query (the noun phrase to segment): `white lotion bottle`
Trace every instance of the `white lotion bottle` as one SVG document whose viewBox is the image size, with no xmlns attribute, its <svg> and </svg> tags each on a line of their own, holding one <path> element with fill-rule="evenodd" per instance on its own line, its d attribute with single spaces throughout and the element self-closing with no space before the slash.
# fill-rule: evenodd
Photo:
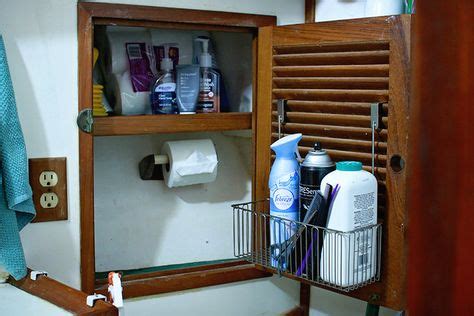
<svg viewBox="0 0 474 316">
<path fill-rule="evenodd" d="M 336 192 L 329 210 L 327 226 L 328 232 L 325 232 L 321 252 L 320 275 L 323 280 L 342 287 L 347 287 L 367 281 L 375 276 L 376 271 L 377 247 L 377 228 L 363 228 L 377 224 L 377 180 L 372 174 L 362 169 L 362 163 L 354 161 L 345 161 L 336 163 L 336 170 L 325 176 L 321 183 L 321 188 L 325 188 L 326 184 L 330 184 Z"/>
</svg>

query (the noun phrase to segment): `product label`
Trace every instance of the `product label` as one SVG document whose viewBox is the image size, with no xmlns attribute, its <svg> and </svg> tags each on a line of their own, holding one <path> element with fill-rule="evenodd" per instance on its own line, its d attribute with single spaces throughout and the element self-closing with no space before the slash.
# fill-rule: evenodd
<svg viewBox="0 0 474 316">
<path fill-rule="evenodd" d="M 301 205 L 300 210 L 300 220 L 303 220 L 304 217 L 308 211 L 310 207 L 312 201 L 315 195 L 317 190 L 319 190 L 319 185 L 308 185 L 300 184 L 299 188 L 300 192 L 300 201 Z"/>
<path fill-rule="evenodd" d="M 294 201 L 294 197 L 292 192 L 288 190 L 283 188 L 284 189 L 277 189 L 274 193 L 274 203 L 276 207 L 280 210 L 285 210 L 289 209 L 292 205 Z"/>
<path fill-rule="evenodd" d="M 360 194 L 354 196 L 354 200 L 353 204 L 354 210 L 354 225 L 355 229 L 362 227 L 371 225 L 376 215 L 375 206 L 375 192 L 370 192 L 368 193 Z"/>
<path fill-rule="evenodd" d="M 357 233 L 355 242 L 356 246 L 356 271 L 366 271 L 370 269 L 372 262 L 375 257 L 373 243 L 375 242 L 376 234 L 376 228 L 369 230 L 365 230 Z M 376 215 L 375 192 L 370 192 L 362 194 L 356 195 L 355 194 L 353 203 L 354 211 L 354 219 L 355 229 L 372 225 Z"/>
<path fill-rule="evenodd" d="M 161 62 L 162 60 L 165 56 L 165 47 L 163 46 L 153 46 L 154 53 L 156 60 L 156 67 L 159 73 L 160 70 L 161 72 Z M 175 69 L 179 62 L 179 48 L 174 46 L 170 46 L 168 52 L 168 57 L 172 60 L 173 64 L 173 68 Z"/>
<path fill-rule="evenodd" d="M 176 88 L 176 83 L 164 83 L 159 85 L 155 88 L 155 92 L 175 92 Z"/>
<path fill-rule="evenodd" d="M 299 195 L 299 176 L 298 172 L 293 172 L 279 178 L 271 185 L 270 189 L 271 207 L 272 211 L 282 212 L 284 211 L 289 212 L 293 212 L 298 213 L 299 201 L 298 197 Z"/>
<path fill-rule="evenodd" d="M 151 83 L 154 77 L 151 67 L 151 59 L 153 58 L 151 48 L 147 44 L 143 43 L 126 43 L 126 50 L 130 68 L 130 74 L 132 87 L 134 92 L 144 92 L 149 91 Z"/>
<path fill-rule="evenodd" d="M 198 112 L 219 112 L 220 102 L 219 93 L 219 78 L 217 74 L 210 71 L 203 71 L 200 80 L 200 85 L 197 109 Z"/>
<path fill-rule="evenodd" d="M 157 86 L 154 91 L 151 95 L 152 111 L 153 114 L 171 114 L 176 113 L 176 83 L 164 83 Z"/>
</svg>

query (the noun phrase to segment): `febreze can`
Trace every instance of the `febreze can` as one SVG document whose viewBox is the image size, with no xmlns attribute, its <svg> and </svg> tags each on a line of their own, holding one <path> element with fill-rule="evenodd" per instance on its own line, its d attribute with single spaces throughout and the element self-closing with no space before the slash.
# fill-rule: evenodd
<svg viewBox="0 0 474 316">
<path fill-rule="evenodd" d="M 292 134 L 278 140 L 271 145 L 271 149 L 276 153 L 276 158 L 272 166 L 269 179 L 270 199 L 270 215 L 272 216 L 270 220 L 270 238 L 273 249 L 272 254 L 273 259 L 272 264 L 276 264 L 279 259 L 280 250 L 279 249 L 280 245 L 290 238 L 293 234 L 296 227 L 294 222 L 298 220 L 299 206 L 299 195 L 300 167 L 297 159 L 298 143 L 302 137 L 302 134 Z"/>
<path fill-rule="evenodd" d="M 316 193 L 316 190 L 320 190 L 320 184 L 325 175 L 335 170 L 335 164 L 331 159 L 325 150 L 321 148 L 321 144 L 318 142 L 314 144 L 314 149 L 309 151 L 301 165 L 299 190 L 300 196 L 300 206 L 299 210 L 300 216 L 299 220 L 302 222 L 305 216 Z"/>
</svg>

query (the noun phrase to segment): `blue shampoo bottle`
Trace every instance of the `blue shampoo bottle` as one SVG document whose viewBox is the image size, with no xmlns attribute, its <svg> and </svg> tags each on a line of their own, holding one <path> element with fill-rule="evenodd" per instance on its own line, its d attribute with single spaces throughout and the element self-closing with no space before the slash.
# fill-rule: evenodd
<svg viewBox="0 0 474 316">
<path fill-rule="evenodd" d="M 271 148 L 276 154 L 276 158 L 272 166 L 269 179 L 270 197 L 270 215 L 280 217 L 288 220 L 280 220 L 272 218 L 270 221 L 270 229 L 273 258 L 273 265 L 281 266 L 285 264 L 279 256 L 280 250 L 280 245 L 290 238 L 296 229 L 296 225 L 291 221 L 298 221 L 299 217 L 299 195 L 300 167 L 297 159 L 298 151 L 298 142 L 302 139 L 302 134 L 297 134 L 289 135 L 282 138 L 272 144 Z"/>
</svg>

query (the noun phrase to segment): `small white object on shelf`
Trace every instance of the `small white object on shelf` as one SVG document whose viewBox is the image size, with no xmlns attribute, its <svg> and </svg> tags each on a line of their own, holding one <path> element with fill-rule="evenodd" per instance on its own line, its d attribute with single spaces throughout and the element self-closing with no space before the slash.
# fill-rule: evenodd
<svg viewBox="0 0 474 316">
<path fill-rule="evenodd" d="M 365 8 L 365 17 L 381 16 L 390 15 L 396 15 L 404 13 L 404 0 L 367 0 Z"/>
<path fill-rule="evenodd" d="M 87 305 L 90 307 L 94 307 L 95 301 L 100 300 L 107 301 L 107 297 L 101 294 L 97 294 L 95 293 L 92 295 L 87 296 L 86 301 Z"/>
<path fill-rule="evenodd" d="M 39 275 L 40 277 L 40 275 L 47 276 L 48 274 L 48 272 L 44 271 L 31 271 L 30 276 L 31 280 L 36 281 Z"/>
<path fill-rule="evenodd" d="M 9 277 L 9 273 L 8 272 L 4 270 L 2 266 L 0 266 L 0 284 L 3 283 L 5 283 Z"/>
</svg>

